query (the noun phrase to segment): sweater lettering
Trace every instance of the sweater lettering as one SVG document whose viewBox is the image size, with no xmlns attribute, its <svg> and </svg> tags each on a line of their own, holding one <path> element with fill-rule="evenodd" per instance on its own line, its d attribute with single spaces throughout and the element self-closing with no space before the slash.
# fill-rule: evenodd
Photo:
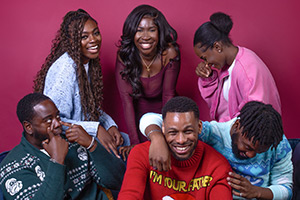
<svg viewBox="0 0 300 200">
<path fill-rule="evenodd" d="M 213 178 L 210 176 L 202 176 L 197 178 L 191 179 L 192 180 L 188 183 L 185 181 L 181 180 L 177 180 L 173 178 L 169 177 L 166 177 L 161 174 L 159 174 L 155 171 L 151 170 L 150 173 L 150 180 L 154 183 L 158 183 L 158 184 L 178 192 L 188 192 L 192 191 L 199 190 L 202 188 L 209 187 L 211 182 Z"/>
</svg>

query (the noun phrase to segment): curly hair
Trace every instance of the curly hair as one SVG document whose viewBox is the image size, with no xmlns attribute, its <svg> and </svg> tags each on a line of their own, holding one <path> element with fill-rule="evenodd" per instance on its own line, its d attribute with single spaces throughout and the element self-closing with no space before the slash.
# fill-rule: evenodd
<svg viewBox="0 0 300 200">
<path fill-rule="evenodd" d="M 283 137 L 283 133 L 282 120 L 280 114 L 269 104 L 265 104 L 261 102 L 255 101 L 250 101 L 243 106 L 238 117 L 240 118 L 240 124 L 243 129 L 242 134 L 246 136 L 249 140 L 253 138 L 252 143 L 255 144 L 257 140 L 260 146 L 276 148 L 278 144 L 279 144 Z"/>
<path fill-rule="evenodd" d="M 140 5 L 132 10 L 124 22 L 122 34 L 119 47 L 119 55 L 125 66 L 125 69 L 120 73 L 123 79 L 127 81 L 131 84 L 132 88 L 132 92 L 131 96 L 135 99 L 137 99 L 141 96 L 142 92 L 142 85 L 140 80 L 140 76 L 142 71 L 142 65 L 140 56 L 137 48 L 134 43 L 134 37 L 137 31 L 140 22 L 144 16 L 149 16 L 153 18 L 154 24 L 158 27 L 159 37 L 159 42 L 157 46 L 157 54 L 161 54 L 165 50 L 171 45 L 173 46 L 178 54 L 180 54 L 178 45 L 176 41 L 177 39 L 177 33 L 169 24 L 164 16 L 160 11 L 153 7 L 149 5 Z"/>
<path fill-rule="evenodd" d="M 38 72 L 34 81 L 34 91 L 42 93 L 44 89 L 45 83 L 45 79 L 48 71 L 52 64 L 62 55 L 67 52 L 74 61 L 77 67 L 76 72 L 79 88 L 81 103 L 85 120 L 98 121 L 100 115 L 100 111 L 102 107 L 103 97 L 103 84 L 101 67 L 100 62 L 100 58 L 98 57 L 95 59 L 90 59 L 89 63 L 89 67 L 88 74 L 89 72 L 90 82 L 83 64 L 81 48 L 81 37 L 86 21 L 90 19 L 94 21 L 97 24 L 96 20 L 91 17 L 87 12 L 82 9 L 78 9 L 77 11 L 70 11 L 64 16 L 63 21 L 57 33 L 55 38 L 52 42 L 52 46 L 50 54 L 47 57 L 40 71 Z"/>
<path fill-rule="evenodd" d="M 221 12 L 216 12 L 210 16 L 210 21 L 206 22 L 199 27 L 195 33 L 194 38 L 194 43 L 193 41 L 194 46 L 199 43 L 201 43 L 201 47 L 206 47 L 205 52 L 208 48 L 212 48 L 214 44 L 216 41 L 220 41 L 224 43 L 225 44 L 232 44 L 232 42 L 229 36 L 229 34 L 233 26 L 233 24 L 232 20 L 229 15 L 226 14 Z"/>
</svg>

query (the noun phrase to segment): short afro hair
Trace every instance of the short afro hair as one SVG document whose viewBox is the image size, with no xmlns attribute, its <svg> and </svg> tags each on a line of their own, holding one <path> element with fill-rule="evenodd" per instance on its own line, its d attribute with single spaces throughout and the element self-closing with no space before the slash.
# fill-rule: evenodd
<svg viewBox="0 0 300 200">
<path fill-rule="evenodd" d="M 22 98 L 18 103 L 17 107 L 17 111 L 16 112 L 19 120 L 22 124 L 25 121 L 31 122 L 31 121 L 33 118 L 35 113 L 33 107 L 41 102 L 46 100 L 50 100 L 50 98 L 41 93 L 30 93 Z"/>
<path fill-rule="evenodd" d="M 199 119 L 199 110 L 197 104 L 191 99 L 187 97 L 182 96 L 178 96 L 171 99 L 166 103 L 162 109 L 162 115 L 163 119 L 165 119 L 167 112 L 177 112 L 182 113 L 189 112 L 193 112 L 196 119 Z"/>
<path fill-rule="evenodd" d="M 265 104 L 261 102 L 255 101 L 250 101 L 243 106 L 238 117 L 240 118 L 240 124 L 243 129 L 242 134 L 246 136 L 249 139 L 253 138 L 253 145 L 257 140 L 260 146 L 271 147 L 276 149 L 277 145 L 279 144 L 283 137 L 283 131 L 281 115 L 269 104 Z"/>
</svg>

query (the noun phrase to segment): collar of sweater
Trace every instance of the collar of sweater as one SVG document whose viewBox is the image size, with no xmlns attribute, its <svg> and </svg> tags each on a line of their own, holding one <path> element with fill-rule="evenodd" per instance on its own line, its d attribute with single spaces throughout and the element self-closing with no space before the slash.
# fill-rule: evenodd
<svg viewBox="0 0 300 200">
<path fill-rule="evenodd" d="M 178 160 L 172 156 L 171 157 L 171 161 L 172 165 L 174 165 L 181 168 L 187 167 L 196 166 L 196 163 L 199 163 L 201 160 L 203 153 L 204 149 L 201 141 L 198 141 L 198 143 L 196 147 L 195 151 L 191 158 L 188 159 L 183 161 Z"/>
</svg>

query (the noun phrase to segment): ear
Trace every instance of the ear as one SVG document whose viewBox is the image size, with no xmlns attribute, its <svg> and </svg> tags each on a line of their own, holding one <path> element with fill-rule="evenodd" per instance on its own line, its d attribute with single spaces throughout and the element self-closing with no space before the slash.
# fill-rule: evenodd
<svg viewBox="0 0 300 200">
<path fill-rule="evenodd" d="M 165 129 L 164 122 L 162 122 L 162 127 L 161 127 L 163 135 L 165 135 Z"/>
<path fill-rule="evenodd" d="M 237 119 L 232 126 L 230 130 L 230 132 L 231 136 L 234 132 L 237 132 L 235 131 L 240 129 L 240 121 L 241 120 Z"/>
<path fill-rule="evenodd" d="M 235 122 L 237 130 L 238 129 L 240 129 L 240 124 L 241 126 L 240 121 L 240 119 L 237 119 Z"/>
<path fill-rule="evenodd" d="M 214 42 L 214 49 L 219 53 L 221 53 L 223 50 L 222 43 L 220 42 L 216 42 L 218 41 Z"/>
<path fill-rule="evenodd" d="M 202 122 L 200 119 L 198 125 L 199 129 L 199 133 L 197 134 L 201 134 L 202 130 L 203 127 Z"/>
<path fill-rule="evenodd" d="M 31 135 L 33 132 L 32 128 L 32 124 L 31 123 L 27 121 L 23 121 L 23 123 L 22 124 L 25 131 L 27 133 Z"/>
</svg>

